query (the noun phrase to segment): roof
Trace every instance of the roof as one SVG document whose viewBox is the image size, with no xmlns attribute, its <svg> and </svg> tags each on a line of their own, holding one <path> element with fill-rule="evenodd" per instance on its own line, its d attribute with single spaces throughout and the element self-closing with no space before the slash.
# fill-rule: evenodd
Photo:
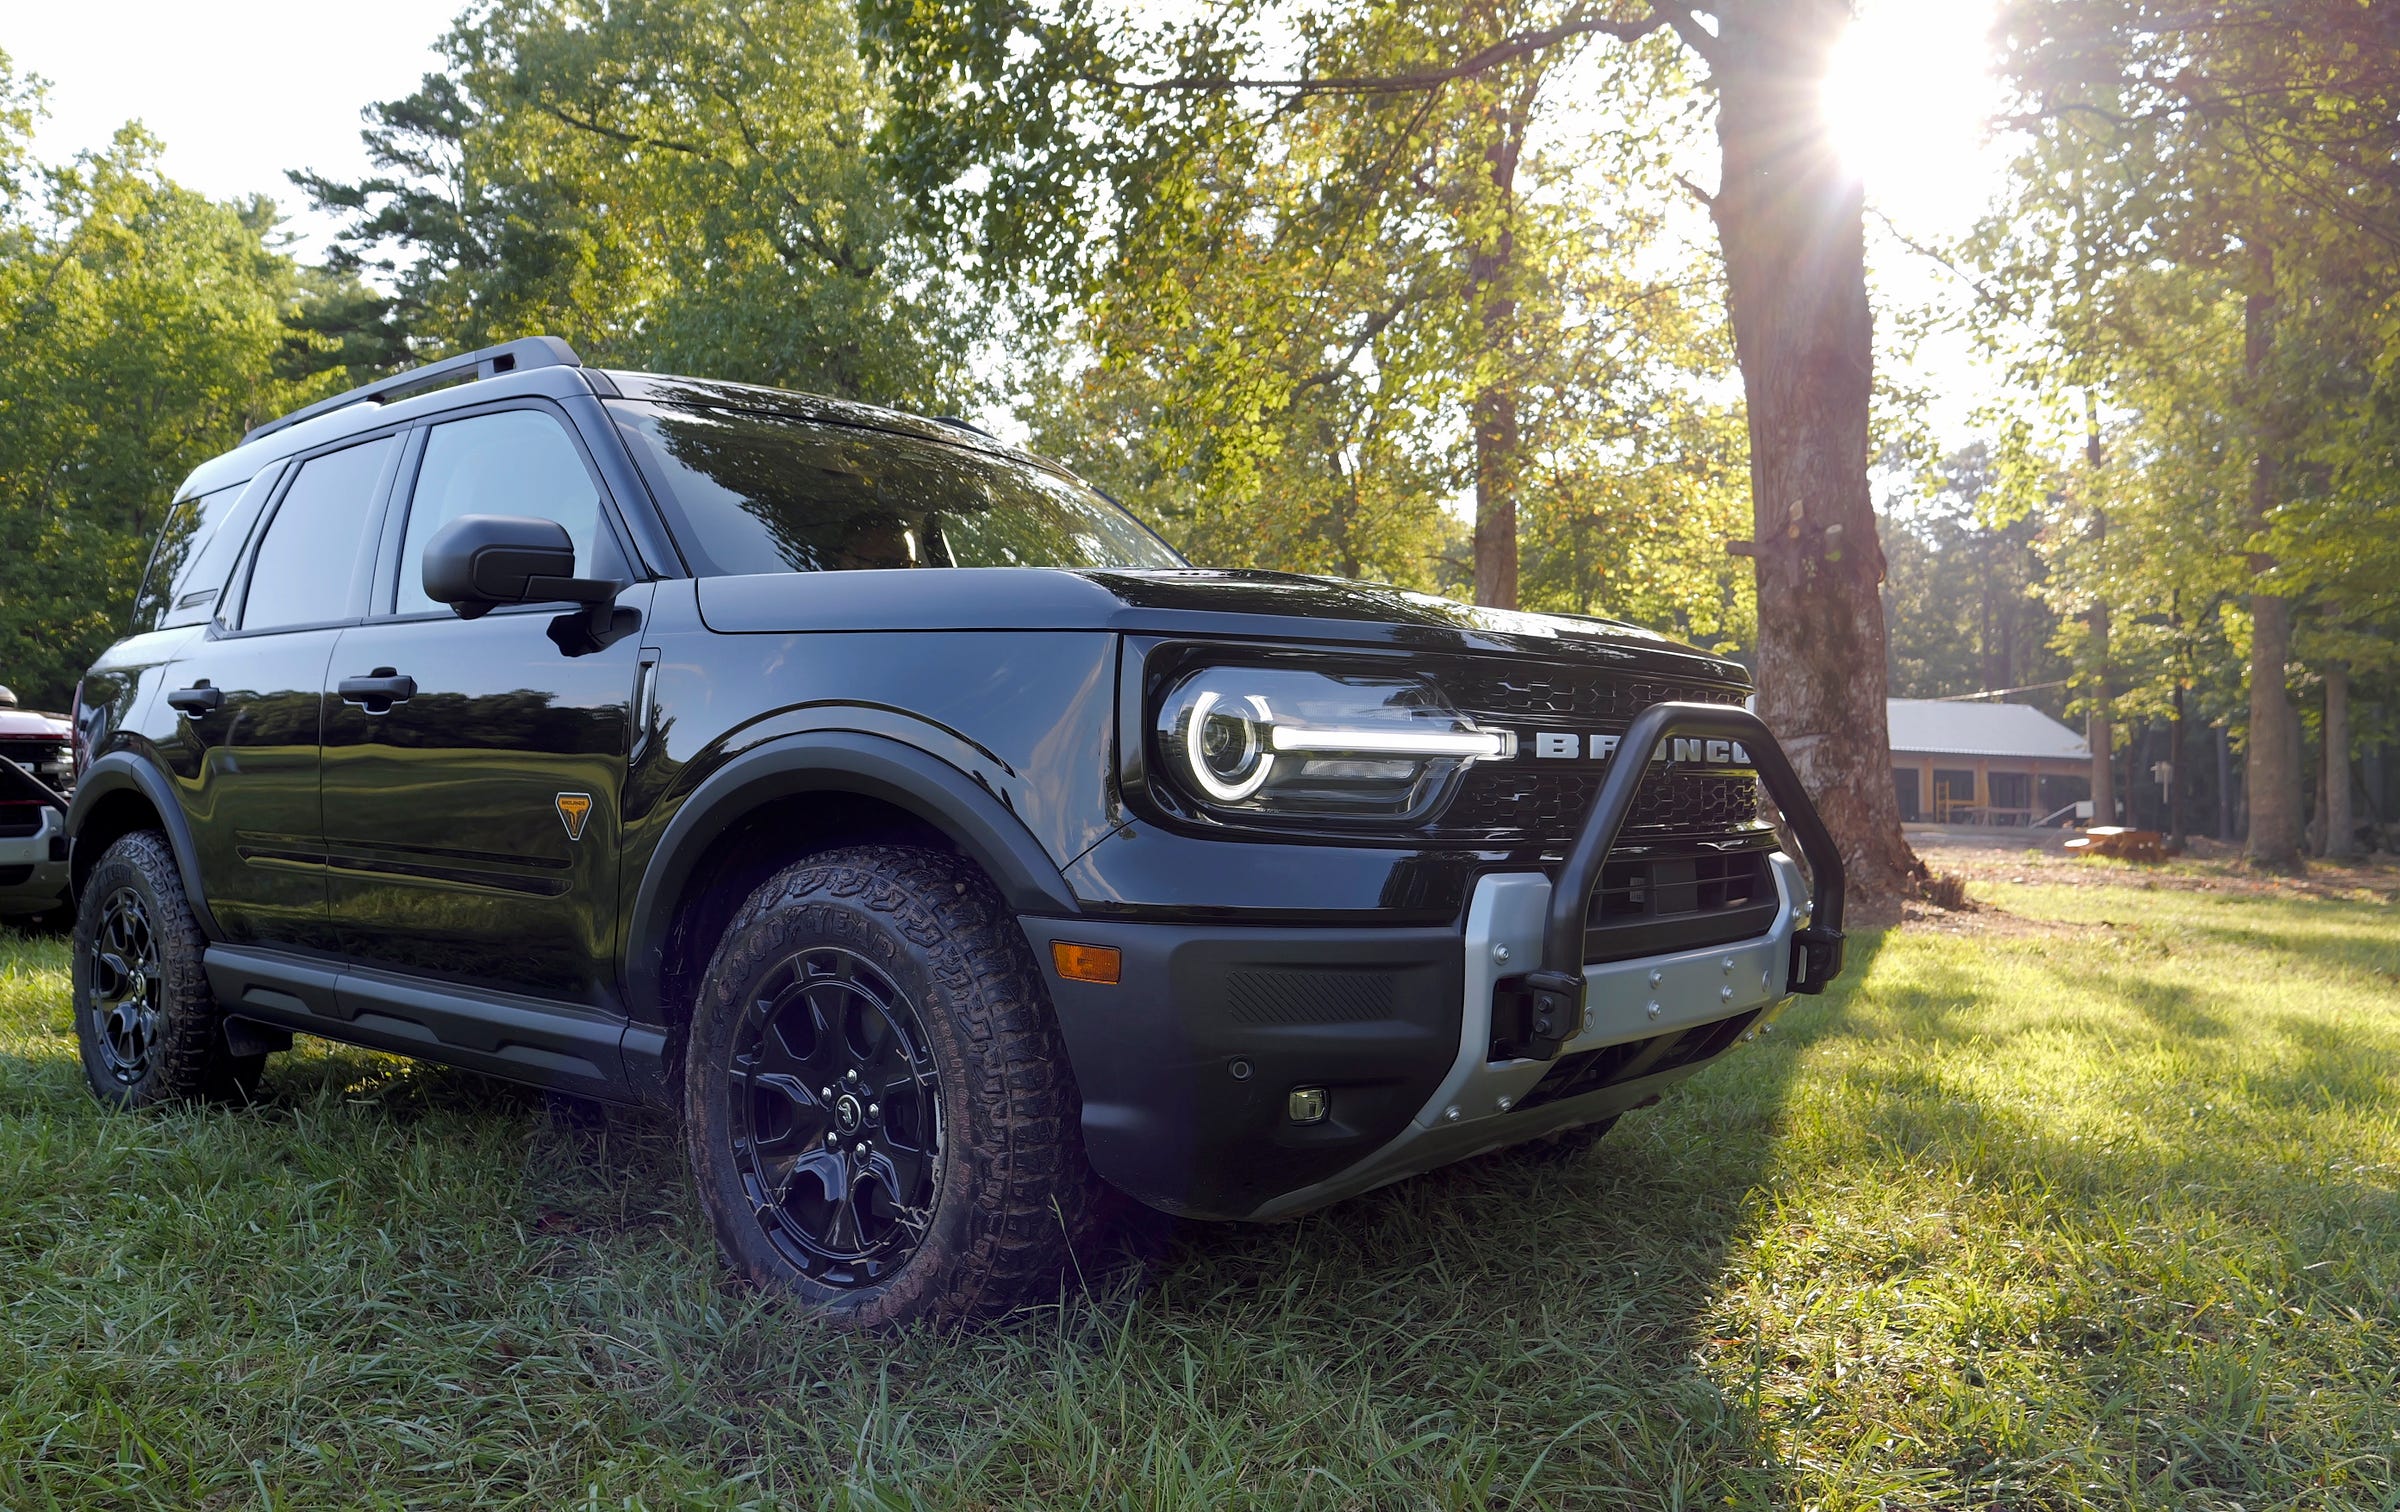
<svg viewBox="0 0 2400 1512">
<path fill-rule="evenodd" d="M 2025 705 L 1972 701 L 1946 701 L 1888 698 L 1887 703 L 1890 743 L 1893 752 L 2089 761 L 2091 752 L 2083 736 L 2039 710 Z"/>
</svg>

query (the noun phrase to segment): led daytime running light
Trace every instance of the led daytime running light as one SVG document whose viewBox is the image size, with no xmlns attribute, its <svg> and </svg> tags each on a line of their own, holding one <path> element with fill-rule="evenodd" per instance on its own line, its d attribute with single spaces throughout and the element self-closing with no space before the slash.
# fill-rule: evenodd
<svg viewBox="0 0 2400 1512">
<path fill-rule="evenodd" d="M 1515 754 L 1515 732 L 1484 730 L 1450 731 L 1297 727 L 1269 724 L 1269 747 L 1275 753 L 1447 757 L 1471 760 L 1507 759 Z"/>
</svg>

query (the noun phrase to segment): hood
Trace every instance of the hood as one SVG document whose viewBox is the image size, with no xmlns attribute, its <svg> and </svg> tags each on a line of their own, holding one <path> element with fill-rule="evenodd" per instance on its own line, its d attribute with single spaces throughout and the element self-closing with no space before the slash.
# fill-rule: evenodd
<svg viewBox="0 0 2400 1512">
<path fill-rule="evenodd" d="M 1625 623 L 1595 618 L 1494 610 L 1386 585 L 1288 573 L 1202 569 L 1076 571 L 1041 568 L 960 568 L 956 569 L 781 573 L 700 579 L 697 588 L 701 616 L 710 629 L 725 633 L 944 630 L 1103 630 L 1124 633 L 1357 645 L 1453 653 L 1489 652 L 1750 685 L 1741 665 Z"/>
<path fill-rule="evenodd" d="M 70 737 L 72 728 L 67 718 L 56 714 L 13 708 L 0 708 L 0 738 L 52 738 L 64 740 Z"/>
</svg>

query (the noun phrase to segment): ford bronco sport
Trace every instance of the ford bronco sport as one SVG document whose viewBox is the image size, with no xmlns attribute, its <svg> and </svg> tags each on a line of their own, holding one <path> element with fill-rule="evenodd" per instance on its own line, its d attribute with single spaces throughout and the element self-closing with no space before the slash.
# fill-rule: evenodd
<svg viewBox="0 0 2400 1512">
<path fill-rule="evenodd" d="M 1289 1215 L 1491 1148 L 1604 1127 L 1737 1043 L 1840 970 L 1841 863 L 1731 663 L 1615 622 L 1487 611 L 1375 584 L 1194 568 L 1103 495 L 970 427 L 756 387 L 586 368 L 560 340 L 532 337 L 382 380 L 260 427 L 179 490 L 128 635 L 82 680 L 72 836 L 75 1022 L 91 1087 L 115 1106 L 246 1092 L 297 1031 L 680 1114 L 699 1195 L 731 1264 L 854 1325 L 992 1316 L 1050 1290 L 1104 1183 L 1168 1213 L 1232 1220 Z M 1760 815 L 1762 780 L 1809 872 Z"/>
</svg>

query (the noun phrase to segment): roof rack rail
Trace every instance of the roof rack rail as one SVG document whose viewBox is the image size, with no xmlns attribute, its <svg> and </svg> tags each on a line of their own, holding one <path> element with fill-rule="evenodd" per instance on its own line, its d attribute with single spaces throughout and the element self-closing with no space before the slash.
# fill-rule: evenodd
<svg viewBox="0 0 2400 1512">
<path fill-rule="evenodd" d="M 582 367 L 581 359 L 563 339 L 553 336 L 531 336 L 473 351 L 402 372 L 304 407 L 253 428 L 244 435 L 244 444 L 313 418 L 361 403 L 382 403 L 416 394 L 461 378 L 486 379 L 510 372 L 553 366 Z"/>
<path fill-rule="evenodd" d="M 931 417 L 935 423 L 961 430 L 997 441 L 1001 439 L 985 428 L 957 416 L 943 415 Z"/>
</svg>

